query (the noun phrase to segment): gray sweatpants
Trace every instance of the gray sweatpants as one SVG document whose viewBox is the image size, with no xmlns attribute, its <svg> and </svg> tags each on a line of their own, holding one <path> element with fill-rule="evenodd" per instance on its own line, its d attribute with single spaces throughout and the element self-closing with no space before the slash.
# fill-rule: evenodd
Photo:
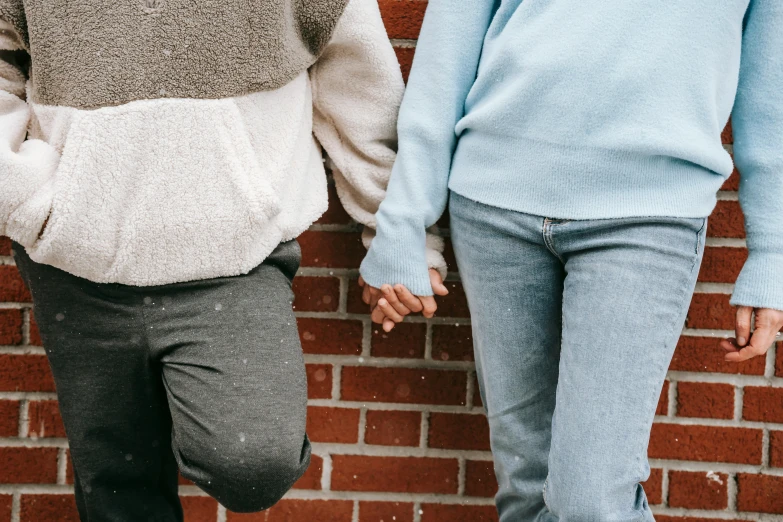
<svg viewBox="0 0 783 522">
<path fill-rule="evenodd" d="M 305 434 L 306 412 L 306 380 L 303 357 L 292 307 L 291 282 L 300 262 L 299 245 L 293 241 L 281 244 L 265 262 L 245 275 L 154 287 L 133 287 L 115 284 L 97 284 L 30 260 L 20 245 L 14 245 L 15 259 L 33 295 L 35 316 L 52 369 L 73 460 L 77 504 L 82 521 L 182 521 L 182 511 L 177 495 L 177 470 L 231 510 L 242 512 L 260 511 L 273 505 L 308 468 L 311 448 Z"/>
</svg>

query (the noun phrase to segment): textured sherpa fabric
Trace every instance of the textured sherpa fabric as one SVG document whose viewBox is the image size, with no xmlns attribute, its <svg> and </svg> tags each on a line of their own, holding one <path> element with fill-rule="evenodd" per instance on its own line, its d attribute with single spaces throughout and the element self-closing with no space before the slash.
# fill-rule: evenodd
<svg viewBox="0 0 783 522">
<path fill-rule="evenodd" d="M 32 259 L 93 281 L 147 286 L 241 274 L 260 264 L 280 242 L 297 237 L 326 210 L 327 190 L 321 146 L 328 152 L 341 201 L 349 214 L 366 227 L 369 240 L 395 157 L 396 115 L 404 88 L 395 54 L 387 38 L 376 0 L 351 0 L 317 63 L 280 89 L 221 99 L 153 99 L 90 110 L 24 101 L 9 92 L 0 92 L 0 233 L 8 235 L 23 245 Z M 21 40 L 11 24 L 0 25 L 1 49 L 17 49 Z M 429 264 L 445 272 L 441 242 L 432 237 Z M 1 76 L 16 92 L 23 87 L 19 71 L 9 65 L 15 73 Z"/>
<path fill-rule="evenodd" d="M 348 0 L 268 0 L 251 2 L 247 0 L 100 0 L 0 0 L 0 16 L 16 28 L 32 57 L 32 74 L 35 79 L 32 97 L 38 103 L 87 108 L 110 106 L 141 99 L 174 97 L 197 98 L 224 98 L 281 87 L 312 65 L 326 46 Z"/>
</svg>

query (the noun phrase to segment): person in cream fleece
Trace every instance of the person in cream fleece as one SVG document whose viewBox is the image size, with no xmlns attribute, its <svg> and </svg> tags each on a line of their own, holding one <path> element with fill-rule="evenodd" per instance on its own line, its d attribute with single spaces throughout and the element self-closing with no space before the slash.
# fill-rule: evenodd
<svg viewBox="0 0 783 522">
<path fill-rule="evenodd" d="M 301 260 L 296 238 L 327 209 L 327 191 L 321 146 L 331 158 L 337 191 L 348 214 L 366 226 L 364 240 L 369 245 L 395 154 L 397 113 L 404 88 L 399 67 L 383 26 L 376 0 L 271 0 L 266 2 L 158 0 L 0 0 L 0 233 L 13 239 L 16 262 L 33 295 L 35 316 L 53 372 L 72 457 L 77 505 L 82 521 L 182 521 L 183 514 L 177 495 L 177 470 L 231 510 L 247 513 L 266 509 L 280 499 L 309 466 L 310 446 L 305 433 L 306 377 L 292 304 L 291 280 Z M 435 248 L 428 257 L 433 268 L 446 266 Z"/>
<path fill-rule="evenodd" d="M 707 220 L 716 203 L 716 194 L 734 168 L 720 135 L 732 112 L 734 159 L 741 175 L 739 198 L 745 217 L 748 258 L 733 290 L 732 303 L 737 306 L 736 338 L 721 341 L 727 361 L 739 362 L 766 353 L 783 325 L 783 3 L 779 0 L 691 0 L 684 2 L 651 2 L 647 0 L 465 0 L 457 8 L 448 0 L 429 0 L 399 121 L 399 149 L 386 198 L 376 215 L 377 234 L 361 267 L 367 302 L 376 303 L 372 318 L 389 330 L 412 310 L 432 312 L 440 286 L 429 279 L 425 232 L 449 206 L 451 239 L 470 308 L 478 381 L 487 415 L 499 489 L 495 498 L 501 522 L 640 522 L 654 519 L 641 484 L 650 476 L 647 447 L 660 391 L 686 316 L 704 250 Z"/>
</svg>

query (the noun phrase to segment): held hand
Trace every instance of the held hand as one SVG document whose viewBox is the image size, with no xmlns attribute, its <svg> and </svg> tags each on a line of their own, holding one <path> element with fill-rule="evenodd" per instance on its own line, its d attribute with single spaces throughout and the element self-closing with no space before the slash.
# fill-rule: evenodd
<svg viewBox="0 0 783 522">
<path fill-rule="evenodd" d="M 408 314 L 421 312 L 427 318 L 432 317 L 437 309 L 437 305 L 433 296 L 415 296 L 403 285 L 399 284 L 394 286 L 384 285 L 379 289 L 371 287 L 360 279 L 360 284 L 364 286 L 363 300 L 370 305 L 373 311 L 371 317 L 373 322 L 382 324 L 384 331 L 388 332 Z M 447 295 L 448 291 L 443 282 L 439 272 L 430 268 L 429 275 L 434 294 L 442 296 Z"/>
<path fill-rule="evenodd" d="M 737 311 L 736 322 L 736 338 L 730 338 L 722 341 L 721 345 L 726 351 L 725 360 L 731 362 L 741 362 L 759 355 L 764 355 L 775 341 L 776 337 L 783 327 L 783 311 L 766 308 L 753 308 L 744 306 L 740 306 Z M 750 329 L 751 319 L 755 312 L 755 330 L 751 333 Z"/>
</svg>

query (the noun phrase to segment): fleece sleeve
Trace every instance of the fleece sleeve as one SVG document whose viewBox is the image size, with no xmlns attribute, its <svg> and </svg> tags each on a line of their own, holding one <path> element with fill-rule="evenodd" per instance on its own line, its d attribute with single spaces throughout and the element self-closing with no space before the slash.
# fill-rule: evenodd
<svg viewBox="0 0 783 522">
<path fill-rule="evenodd" d="M 20 6 L 15 2 L 0 1 L 0 235 L 6 235 L 9 222 L 13 220 L 25 221 L 23 217 L 15 214 L 16 210 L 36 192 L 46 181 L 55 169 L 60 155 L 50 146 L 41 140 L 26 140 L 28 124 L 30 119 L 30 109 L 25 100 L 25 65 L 29 58 L 21 33 L 20 24 L 23 19 Z M 22 229 L 25 223 L 21 223 L 17 228 Z"/>
<path fill-rule="evenodd" d="M 783 310 L 783 3 L 779 0 L 752 0 L 746 14 L 738 91 L 733 112 L 734 152 L 736 164 L 741 175 L 739 196 L 744 215 L 749 255 L 736 283 L 731 304 Z"/>
<path fill-rule="evenodd" d="M 457 5 L 449 0 L 430 0 L 427 8 L 399 118 L 399 150 L 390 181 L 387 196 L 376 215 L 377 235 L 361 267 L 362 277 L 373 286 L 402 283 L 415 295 L 432 295 L 426 260 L 426 229 L 434 224 L 444 211 L 448 197 L 448 180 L 452 156 L 456 145 L 455 126 L 464 113 L 465 99 L 475 79 L 484 38 L 493 14 L 495 2 L 491 0 L 464 0 Z"/>
<path fill-rule="evenodd" d="M 363 240 L 368 247 L 374 239 L 376 223 L 375 214 L 385 195 L 391 169 L 396 157 L 396 122 L 404 86 L 396 56 L 387 36 L 376 0 L 350 0 L 325 51 L 310 71 L 313 93 L 314 116 L 313 127 L 316 136 L 330 158 L 336 186 L 341 202 L 351 217 L 365 225 Z M 442 257 L 443 241 L 432 234 L 428 241 L 428 265 L 445 273 L 445 262 Z"/>
</svg>

